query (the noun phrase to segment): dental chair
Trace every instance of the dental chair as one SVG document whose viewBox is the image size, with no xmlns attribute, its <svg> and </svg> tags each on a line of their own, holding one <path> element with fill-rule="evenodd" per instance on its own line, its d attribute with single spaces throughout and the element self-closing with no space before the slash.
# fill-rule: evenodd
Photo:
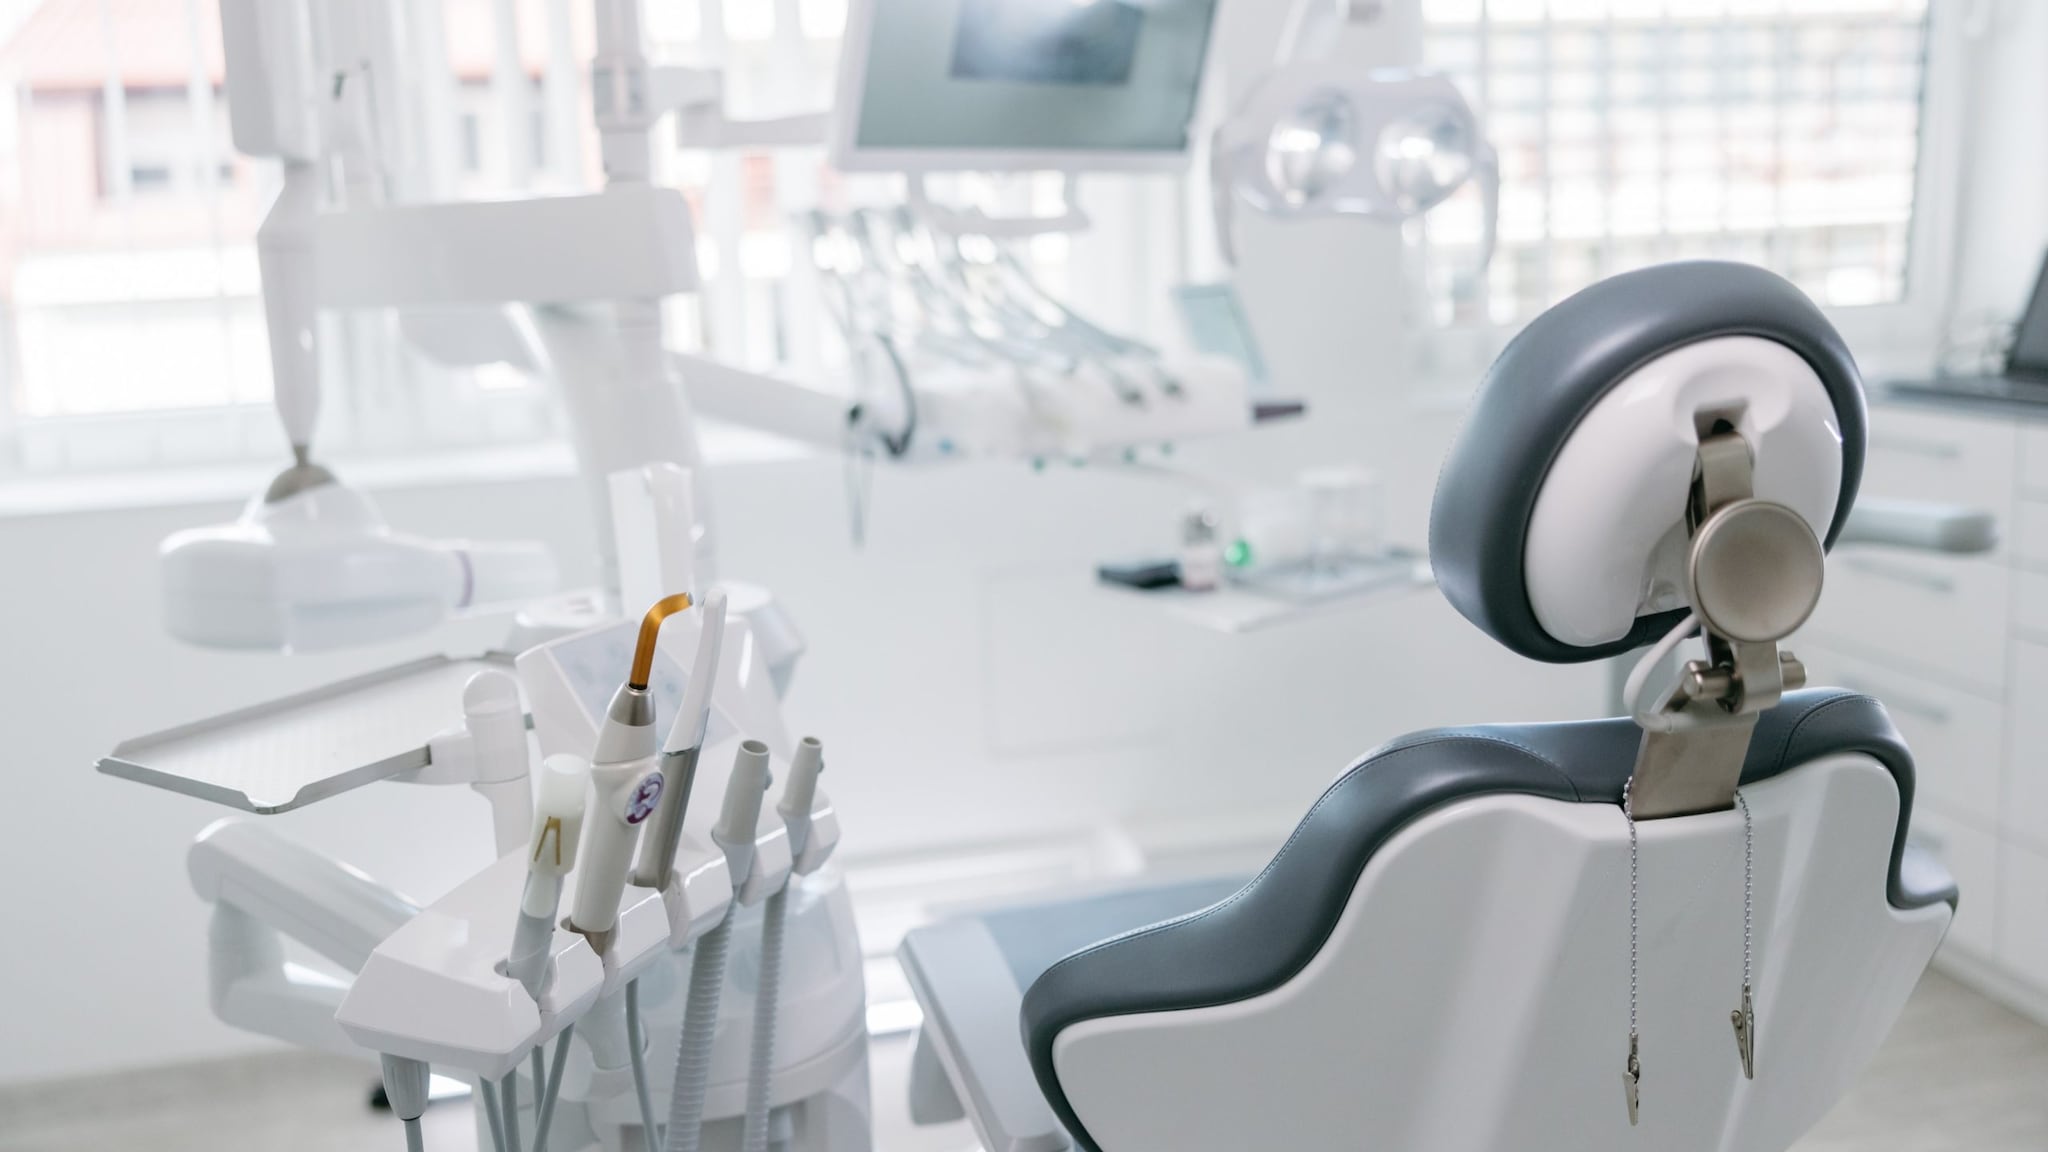
<svg viewBox="0 0 2048 1152">
<path fill-rule="evenodd" d="M 1866 429 L 1857 367 L 1822 313 L 1789 283 L 1750 265 L 1701 262 L 1660 266 L 1600 282 L 1539 317 L 1498 357 L 1443 468 L 1432 512 L 1431 554 L 1440 588 L 1465 617 L 1519 655 L 1553 663 L 1591 662 L 1652 646 L 1628 685 L 1629 717 L 1578 722 L 1486 725 L 1421 732 L 1390 741 L 1342 771 L 1266 868 L 1250 881 L 1176 885 L 964 916 L 911 932 L 899 953 L 925 1014 L 913 1060 L 912 1115 L 928 1123 L 966 1115 L 989 1152 L 1239 1152 L 1260 1149 L 1768 1152 L 1785 1149 L 1828 1112 L 1892 1027 L 1951 921 L 1958 890 L 1938 864 L 1905 842 L 1915 783 L 1911 757 L 1877 700 L 1841 690 L 1803 688 L 1806 670 L 1781 646 L 1818 602 L 1825 550 L 1841 531 L 1857 491 Z M 1662 684 L 1654 671 L 1697 631 L 1702 651 Z"/>
</svg>

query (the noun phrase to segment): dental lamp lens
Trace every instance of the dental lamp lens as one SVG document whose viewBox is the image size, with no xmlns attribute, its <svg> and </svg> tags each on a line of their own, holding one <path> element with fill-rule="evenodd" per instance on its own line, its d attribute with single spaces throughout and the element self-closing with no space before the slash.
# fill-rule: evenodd
<svg viewBox="0 0 2048 1152">
<path fill-rule="evenodd" d="M 1322 200 L 1339 185 L 1358 163 L 1357 112 L 1350 99 L 1341 93 L 1327 92 L 1314 95 L 1277 121 L 1269 137 L 1267 153 L 1268 177 L 1287 207 L 1301 208 Z"/>
<path fill-rule="evenodd" d="M 1477 144 L 1468 122 L 1448 109 L 1437 107 L 1393 119 L 1380 133 L 1375 158 L 1376 174 L 1382 187 L 1405 216 L 1429 210 L 1450 196 L 1471 174 L 1475 166 Z"/>
</svg>

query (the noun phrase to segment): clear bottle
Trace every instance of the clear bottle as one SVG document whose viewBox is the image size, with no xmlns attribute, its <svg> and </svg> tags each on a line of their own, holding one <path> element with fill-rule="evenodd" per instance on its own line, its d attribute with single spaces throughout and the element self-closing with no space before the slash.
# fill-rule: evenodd
<svg viewBox="0 0 2048 1152">
<path fill-rule="evenodd" d="M 1219 539 L 1219 527 L 1217 517 L 1206 508 L 1196 507 L 1184 514 L 1181 527 L 1181 546 L 1178 562 L 1181 587 L 1190 591 L 1211 591 L 1218 587 L 1222 577 L 1223 555 Z"/>
</svg>

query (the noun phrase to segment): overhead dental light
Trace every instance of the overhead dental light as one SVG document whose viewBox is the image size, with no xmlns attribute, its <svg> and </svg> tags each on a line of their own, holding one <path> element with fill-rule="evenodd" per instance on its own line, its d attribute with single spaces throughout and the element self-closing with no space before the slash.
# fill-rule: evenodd
<svg viewBox="0 0 2048 1152">
<path fill-rule="evenodd" d="M 1295 218 L 1354 215 L 1399 222 L 1432 210 L 1471 180 L 1478 180 L 1484 200 L 1479 262 L 1483 268 L 1493 251 L 1499 180 L 1497 160 L 1467 103 L 1449 78 L 1437 73 L 1390 69 L 1362 72 L 1325 62 L 1288 64 L 1256 85 L 1241 107 L 1217 130 L 1212 151 L 1212 193 L 1219 246 L 1227 260 L 1235 261 L 1234 206 L 1239 201 L 1266 215 Z"/>
</svg>

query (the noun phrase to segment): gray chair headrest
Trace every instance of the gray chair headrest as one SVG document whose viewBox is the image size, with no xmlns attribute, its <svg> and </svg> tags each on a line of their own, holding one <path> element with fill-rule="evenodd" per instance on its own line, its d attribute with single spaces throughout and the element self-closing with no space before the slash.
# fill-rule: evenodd
<svg viewBox="0 0 2048 1152">
<path fill-rule="evenodd" d="M 1568 643 L 1545 628 L 1532 605 L 1525 569 L 1532 518 L 1551 468 L 1588 413 L 1620 383 L 1651 362 L 1694 344 L 1723 337 L 1751 337 L 1781 345 L 1805 362 L 1831 402 L 1841 459 L 1831 523 L 1813 525 L 1824 545 L 1832 546 L 1855 499 L 1865 450 L 1866 413 L 1859 373 L 1842 339 L 1816 305 L 1789 282 L 1762 268 L 1731 262 L 1677 262 L 1618 275 L 1585 289 L 1543 313 L 1512 341 L 1493 364 L 1442 469 L 1431 514 L 1429 550 L 1439 586 L 1455 608 L 1480 628 L 1522 656 L 1554 663 L 1586 662 L 1633 650 L 1676 626 L 1684 609 L 1645 612 L 1624 637 L 1600 643 Z"/>
</svg>

